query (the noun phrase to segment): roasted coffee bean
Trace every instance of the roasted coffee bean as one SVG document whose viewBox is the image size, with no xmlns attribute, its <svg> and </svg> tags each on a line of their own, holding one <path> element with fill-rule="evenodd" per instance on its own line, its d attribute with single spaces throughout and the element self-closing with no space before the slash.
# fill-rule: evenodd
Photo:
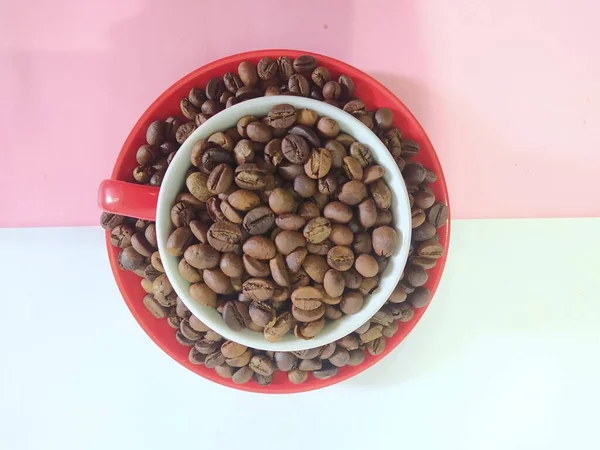
<svg viewBox="0 0 600 450">
<path fill-rule="evenodd" d="M 112 229 L 111 234 L 111 241 L 112 245 L 122 248 L 128 248 L 131 244 L 131 239 L 135 232 L 132 228 L 127 225 L 118 225 Z"/>
<path fill-rule="evenodd" d="M 274 291 L 274 287 L 272 283 L 266 279 L 258 278 L 250 278 L 243 283 L 242 287 L 242 291 L 245 296 L 253 300 L 260 301 L 265 301 L 269 299 L 273 296 Z"/>
<path fill-rule="evenodd" d="M 439 228 L 445 225 L 448 219 L 448 209 L 446 205 L 442 203 L 436 203 L 427 211 L 427 219 L 434 227 Z"/>
<path fill-rule="evenodd" d="M 236 384 L 244 384 L 248 382 L 252 379 L 254 372 L 249 366 L 244 366 L 246 367 L 242 367 L 235 372 L 232 377 L 232 381 Z"/>
<path fill-rule="evenodd" d="M 326 176 L 329 172 L 331 168 L 331 156 L 329 151 L 325 148 L 319 147 L 311 151 L 308 161 L 304 164 L 305 173 L 312 179 L 320 179 Z"/>
<path fill-rule="evenodd" d="M 258 325 L 264 327 L 268 325 L 274 320 L 275 316 L 275 311 L 272 306 L 271 306 L 265 302 L 255 301 L 249 304 L 248 310 L 251 320 Z"/>
<path fill-rule="evenodd" d="M 238 301 L 228 301 L 223 308 L 223 318 L 225 322 L 228 327 L 235 331 L 240 331 L 244 329 L 249 320 L 248 308 L 246 304 Z"/>
<path fill-rule="evenodd" d="M 235 170 L 235 177 L 234 179 L 235 183 L 239 188 L 252 191 L 265 189 L 266 183 L 266 174 L 257 164 L 244 164 L 239 166 Z"/>
<path fill-rule="evenodd" d="M 301 55 L 293 60 L 293 69 L 298 73 L 312 73 L 317 66 L 318 62 L 313 56 L 309 55 Z"/>
<path fill-rule="evenodd" d="M 213 223 L 207 233 L 207 239 L 209 244 L 216 250 L 222 252 L 229 252 L 239 250 L 242 239 L 242 231 L 238 225 L 224 221 Z M 190 264 L 194 265 L 189 260 Z"/>
<path fill-rule="evenodd" d="M 386 210 L 390 209 L 392 196 L 389 188 L 383 179 L 379 179 L 368 185 L 370 193 L 377 206 L 380 210 Z"/>
<path fill-rule="evenodd" d="M 352 206 L 358 205 L 367 195 L 367 190 L 365 186 L 361 181 L 356 180 L 352 180 L 343 184 L 340 191 L 338 195 L 338 199 L 342 202 Z M 376 182 L 368 186 L 370 188 L 374 184 L 378 182 Z M 373 197 L 377 203 L 375 196 L 372 192 Z M 389 202 L 387 206 L 385 209 L 389 208 Z M 389 194 L 389 188 L 388 191 Z M 391 199 L 391 193 L 390 196 Z"/>
<path fill-rule="evenodd" d="M 308 373 L 297 368 L 294 368 L 288 372 L 288 378 L 291 383 L 296 384 L 301 384 L 305 382 L 308 378 Z"/>
<path fill-rule="evenodd" d="M 374 229 L 372 235 L 372 243 L 374 252 L 378 255 L 386 257 L 390 257 L 397 247 L 398 241 L 398 236 L 395 230 L 388 226 L 382 226 Z"/>
<path fill-rule="evenodd" d="M 145 264 L 145 257 L 137 252 L 132 246 L 130 246 L 122 250 L 119 254 L 117 260 L 118 264 L 121 269 L 133 271 L 141 267 Z"/>
<path fill-rule="evenodd" d="M 292 315 L 287 311 L 279 315 L 278 315 L 274 323 L 267 325 L 264 329 L 264 335 L 265 339 L 269 342 L 275 342 L 279 340 L 286 334 L 291 330 L 294 321 Z"/>
<path fill-rule="evenodd" d="M 415 291 L 408 296 L 408 301 L 409 299 L 410 304 L 416 308 L 421 308 L 428 304 L 432 296 L 428 288 L 422 287 L 418 287 Z"/>
<path fill-rule="evenodd" d="M 308 81 L 303 75 L 299 74 L 293 74 L 289 79 L 287 85 L 289 92 L 294 94 L 299 95 L 306 97 L 310 94 L 310 86 Z"/>
<path fill-rule="evenodd" d="M 274 352 L 273 359 L 278 370 L 288 372 L 294 368 L 298 363 L 297 357 L 290 352 Z"/>
<path fill-rule="evenodd" d="M 202 283 L 195 283 L 190 286 L 189 290 L 190 296 L 204 306 L 211 307 L 216 307 L 217 303 L 217 298 L 216 293 L 209 288 L 206 284 Z"/>
<path fill-rule="evenodd" d="M 248 234 L 253 235 L 265 234 L 271 229 L 275 222 L 275 214 L 272 209 L 265 206 L 259 206 L 248 212 L 244 217 L 242 224 L 243 228 Z"/>
<path fill-rule="evenodd" d="M 233 177 L 234 173 L 232 168 L 226 164 L 219 164 L 212 170 L 207 180 L 207 187 L 208 191 L 212 194 L 220 194 L 228 191 L 231 186 L 233 181 Z"/>
<path fill-rule="evenodd" d="M 268 377 L 273 375 L 276 369 L 275 365 L 272 360 L 265 355 L 254 355 L 250 361 L 249 366 L 256 374 Z"/>
<path fill-rule="evenodd" d="M 275 105 L 269 112 L 268 115 L 269 121 L 269 125 L 274 128 L 288 128 L 295 123 L 297 117 L 297 113 L 295 108 L 292 105 L 286 104 Z"/>
<path fill-rule="evenodd" d="M 305 139 L 311 146 L 316 147 L 320 147 L 321 141 L 319 137 L 313 128 L 303 125 L 297 124 L 289 128 L 288 132 L 292 135 L 296 135 L 301 137 Z"/>
<path fill-rule="evenodd" d="M 294 134 L 287 134 L 282 141 L 281 147 L 284 157 L 293 164 L 304 164 L 308 159 L 310 154 L 308 144 L 304 137 Z"/>
<path fill-rule="evenodd" d="M 193 208 L 188 203 L 182 202 L 178 202 L 172 207 L 171 212 L 171 221 L 175 227 L 184 227 L 189 225 L 191 221 L 195 220 L 195 212 Z"/>
<path fill-rule="evenodd" d="M 355 291 L 348 291 L 342 296 L 342 300 L 340 304 L 340 308 L 344 313 L 349 315 L 354 314 L 358 312 L 362 309 L 363 301 L 364 301 L 363 297 L 359 292 Z"/>
<path fill-rule="evenodd" d="M 112 230 L 119 225 L 123 224 L 126 217 L 119 215 L 103 212 L 101 216 L 100 222 L 102 227 L 107 230 Z"/>
<path fill-rule="evenodd" d="M 430 223 L 431 222 L 426 221 L 416 228 L 413 229 L 412 236 L 412 240 L 419 242 L 428 240 L 432 238 L 436 234 L 436 230 L 435 226 Z"/>
<path fill-rule="evenodd" d="M 339 246 L 335 246 L 330 249 L 327 255 L 327 261 L 330 267 L 341 272 L 345 271 L 351 268 L 354 263 L 354 255 L 352 251 L 349 247 Z"/>
</svg>

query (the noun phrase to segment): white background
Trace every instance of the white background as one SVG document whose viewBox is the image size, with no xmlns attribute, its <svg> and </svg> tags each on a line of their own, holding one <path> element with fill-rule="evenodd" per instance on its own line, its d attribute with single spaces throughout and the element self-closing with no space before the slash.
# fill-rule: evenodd
<svg viewBox="0 0 600 450">
<path fill-rule="evenodd" d="M 421 322 L 403 343 L 381 363 L 351 380 L 321 391 L 285 396 L 267 396 L 230 390 L 207 381 L 182 368 L 159 350 L 131 317 L 116 288 L 107 261 L 102 232 L 99 228 L 0 229 L 1 312 L 0 343 L 0 449 L 166 449 L 183 445 L 206 449 L 365 449 L 376 448 L 437 449 L 599 449 L 598 421 L 600 400 L 600 295 L 597 288 L 600 272 L 600 219 L 538 220 L 455 221 L 448 264 L 439 292 Z"/>
</svg>

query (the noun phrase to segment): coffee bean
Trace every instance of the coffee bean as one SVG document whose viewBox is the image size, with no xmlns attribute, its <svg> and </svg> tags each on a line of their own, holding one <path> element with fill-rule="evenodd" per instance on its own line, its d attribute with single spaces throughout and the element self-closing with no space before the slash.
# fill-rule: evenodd
<svg viewBox="0 0 600 450">
<path fill-rule="evenodd" d="M 282 338 L 286 334 L 291 330 L 293 322 L 293 318 L 291 314 L 286 311 L 278 316 L 274 323 L 267 325 L 264 329 L 264 335 L 265 339 L 269 342 L 276 342 Z"/>
<path fill-rule="evenodd" d="M 273 279 L 278 285 L 286 287 L 290 286 L 290 281 L 286 266 L 282 255 L 279 254 L 269 261 L 270 268 Z"/>
<path fill-rule="evenodd" d="M 342 296 L 342 300 L 340 304 L 340 308 L 344 313 L 349 315 L 354 314 L 358 312 L 362 309 L 363 301 L 364 301 L 363 297 L 359 292 L 355 291 L 348 291 Z"/>
<path fill-rule="evenodd" d="M 293 316 L 297 321 L 302 322 L 312 322 L 320 319 L 324 315 L 325 309 L 325 305 L 321 304 L 318 308 L 308 310 L 300 308 L 294 305 L 291 310 Z"/>
<path fill-rule="evenodd" d="M 244 303 L 237 301 L 228 301 L 223 308 L 223 318 L 227 326 L 231 329 L 235 331 L 240 331 L 244 329 L 249 320 L 248 307 Z"/>
<path fill-rule="evenodd" d="M 432 296 L 428 288 L 422 287 L 418 287 L 415 291 L 408 296 L 408 301 L 409 299 L 410 304 L 416 308 L 421 308 L 428 304 Z"/>
<path fill-rule="evenodd" d="M 306 340 L 311 339 L 320 333 L 323 329 L 325 325 L 326 321 L 324 317 L 321 317 L 320 319 L 311 322 L 298 324 L 294 328 L 294 334 L 297 338 Z"/>
<path fill-rule="evenodd" d="M 312 71 L 311 78 L 315 85 L 322 89 L 327 82 L 331 80 L 331 75 L 328 69 L 322 66 L 316 68 Z"/>
<path fill-rule="evenodd" d="M 296 109 L 292 105 L 286 104 L 275 105 L 269 112 L 268 115 L 269 121 L 269 125 L 274 128 L 288 128 L 294 124 L 296 120 L 297 116 Z"/>
<path fill-rule="evenodd" d="M 329 266 L 326 260 L 323 256 L 310 254 L 305 257 L 302 267 L 308 275 L 315 283 L 322 284 L 324 279 L 325 273 L 329 270 Z"/>
<path fill-rule="evenodd" d="M 308 81 L 303 75 L 297 74 L 293 74 L 289 79 L 287 85 L 289 92 L 306 97 L 310 94 L 310 86 Z"/>
<path fill-rule="evenodd" d="M 427 211 L 427 219 L 434 227 L 439 228 L 445 225 L 448 219 L 448 209 L 446 205 L 442 203 L 436 203 Z"/>
<path fill-rule="evenodd" d="M 132 271 L 137 269 L 143 266 L 145 262 L 145 257 L 137 252 L 132 246 L 130 246 L 122 250 L 119 254 L 117 260 L 119 267 L 124 270 L 128 270 Z"/>
<path fill-rule="evenodd" d="M 289 352 L 275 352 L 273 357 L 277 370 L 288 372 L 294 368 L 298 363 L 296 356 Z"/>
<path fill-rule="evenodd" d="M 116 227 L 124 222 L 125 218 L 124 216 L 103 212 L 100 221 L 102 228 L 109 230 L 113 230 Z"/>
<path fill-rule="evenodd" d="M 263 206 L 259 206 L 248 212 L 244 217 L 242 224 L 245 231 L 252 235 L 266 234 L 275 223 L 275 214 L 270 208 Z"/>
<path fill-rule="evenodd" d="M 236 384 L 244 384 L 250 381 L 251 380 L 254 373 L 252 369 L 248 366 L 244 366 L 246 367 L 242 367 L 235 372 L 232 377 L 232 381 Z"/>
<path fill-rule="evenodd" d="M 134 230 L 130 227 L 126 225 L 118 225 L 112 229 L 111 234 L 111 241 L 112 245 L 122 248 L 122 249 L 131 246 L 131 239 L 134 234 Z"/>
<path fill-rule="evenodd" d="M 310 73 L 314 71 L 317 66 L 317 60 L 313 56 L 309 55 L 301 55 L 293 60 L 293 69 L 298 73 Z"/>
<path fill-rule="evenodd" d="M 284 230 L 277 235 L 275 239 L 275 244 L 278 251 L 285 256 L 289 255 L 293 251 L 300 247 L 306 247 L 306 241 L 302 233 L 298 232 L 299 231 Z"/>
<path fill-rule="evenodd" d="M 265 302 L 253 301 L 249 306 L 248 310 L 251 320 L 255 323 L 260 326 L 265 327 L 271 323 L 275 317 L 275 311 L 270 305 Z"/>
<path fill-rule="evenodd" d="M 319 179 L 325 177 L 329 173 L 331 166 L 331 156 L 329 151 L 325 148 L 319 147 L 311 150 L 309 158 L 304 167 L 306 175 L 312 179 Z"/>
<path fill-rule="evenodd" d="M 230 92 L 234 94 L 241 88 L 244 84 L 241 79 L 238 75 L 230 72 L 224 74 L 223 79 L 223 83 L 226 89 Z"/>
<path fill-rule="evenodd" d="M 255 164 L 244 164 L 239 166 L 235 170 L 235 176 L 234 180 L 236 185 L 240 188 L 246 190 L 262 190 L 266 185 L 266 173 Z"/>
<path fill-rule="evenodd" d="M 432 238 L 436 234 L 436 230 L 435 226 L 430 223 L 431 222 L 426 221 L 416 228 L 413 229 L 412 235 L 412 239 L 418 242 L 425 241 Z"/>
<path fill-rule="evenodd" d="M 321 359 L 317 358 L 313 358 L 315 359 L 305 359 L 301 361 L 300 362 L 298 368 L 299 369 L 303 371 L 313 371 L 320 370 L 322 367 L 322 363 Z"/>
<path fill-rule="evenodd" d="M 221 221 L 213 224 L 209 229 L 207 235 L 208 242 L 213 249 L 222 252 L 229 252 L 239 250 L 242 239 L 242 232 L 239 226 L 229 222 Z M 189 260 L 190 264 L 194 265 Z"/>
<path fill-rule="evenodd" d="M 272 376 L 276 369 L 274 364 L 272 360 L 265 355 L 254 355 L 250 361 L 249 366 L 256 374 L 264 376 Z"/>
<path fill-rule="evenodd" d="M 352 251 L 349 247 L 339 246 L 335 246 L 330 249 L 327 255 L 327 261 L 330 267 L 341 272 L 345 271 L 351 268 L 354 263 L 354 255 Z"/>
<path fill-rule="evenodd" d="M 293 369 L 288 372 L 288 378 L 291 383 L 296 384 L 300 384 L 304 383 L 307 379 L 308 377 L 308 373 L 297 368 Z"/>
<path fill-rule="evenodd" d="M 309 157 L 309 147 L 307 141 L 301 136 L 294 134 L 289 134 L 283 139 L 281 144 L 284 157 L 293 164 L 305 164 Z"/>
<path fill-rule="evenodd" d="M 257 72 L 259 77 L 263 80 L 269 80 L 277 75 L 278 69 L 277 63 L 272 59 L 268 57 L 263 57 L 259 62 L 257 66 Z"/>
<path fill-rule="evenodd" d="M 318 217 L 310 220 L 304 227 L 303 234 L 307 241 L 314 244 L 322 242 L 328 238 L 331 232 L 331 222 L 326 218 L 322 217 Z"/>
<path fill-rule="evenodd" d="M 352 180 L 347 182 L 343 184 L 339 193 L 338 198 L 341 202 L 345 203 L 352 206 L 358 205 L 367 195 L 366 188 L 364 184 L 360 181 L 356 180 Z M 368 186 L 372 187 L 374 183 Z M 372 192 L 372 194 L 375 199 L 375 194 L 374 196 Z"/>
<path fill-rule="evenodd" d="M 407 164 L 402 172 L 402 175 L 407 185 L 417 185 L 423 182 L 425 178 L 427 172 L 425 168 L 421 164 L 415 163 L 410 163 L 412 164 Z"/>
<path fill-rule="evenodd" d="M 218 194 L 226 192 L 231 186 L 233 181 L 233 169 L 229 165 L 225 164 L 219 164 L 212 170 L 207 180 L 207 187 L 208 191 L 212 194 Z"/>
<path fill-rule="evenodd" d="M 269 299 L 273 296 L 274 291 L 274 287 L 272 283 L 266 279 L 258 278 L 250 278 L 243 283 L 242 287 L 242 291 L 244 295 L 253 300 L 260 301 L 265 301 Z"/>
</svg>

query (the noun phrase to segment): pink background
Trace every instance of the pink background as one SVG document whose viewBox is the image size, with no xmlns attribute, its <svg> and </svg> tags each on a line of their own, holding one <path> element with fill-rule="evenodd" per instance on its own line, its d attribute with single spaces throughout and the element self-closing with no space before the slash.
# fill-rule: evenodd
<svg viewBox="0 0 600 450">
<path fill-rule="evenodd" d="M 600 50 L 599 3 L 595 1 L 528 0 L 505 2 L 461 0 L 351 1 L 237 1 L 217 2 L 144 0 L 82 1 L 77 0 L 12 2 L 2 1 L 0 7 L 0 143 L 1 165 L 0 226 L 97 224 L 96 188 L 101 179 L 110 175 L 112 164 L 133 123 L 158 94 L 186 73 L 216 58 L 251 49 L 282 47 L 311 50 L 347 61 L 382 81 L 406 103 L 427 130 L 445 168 L 455 218 L 569 216 L 600 216 Z"/>
</svg>

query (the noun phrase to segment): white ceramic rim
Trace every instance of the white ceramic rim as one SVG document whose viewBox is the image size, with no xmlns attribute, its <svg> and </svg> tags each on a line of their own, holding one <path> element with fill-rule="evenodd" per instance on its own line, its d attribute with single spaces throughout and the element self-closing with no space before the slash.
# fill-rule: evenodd
<svg viewBox="0 0 600 450">
<path fill-rule="evenodd" d="M 225 338 L 256 349 L 270 351 L 300 351 L 324 345 L 346 336 L 366 322 L 379 310 L 389 297 L 399 280 L 407 261 L 411 236 L 411 212 L 407 190 L 399 169 L 389 151 L 375 134 L 361 122 L 341 109 L 318 100 L 292 96 L 269 96 L 245 101 L 224 110 L 209 119 L 192 133 L 177 152 L 164 176 L 158 199 L 156 222 L 158 246 L 165 272 L 178 296 L 191 312 L 210 328 Z M 298 109 L 307 108 L 315 111 L 320 115 L 336 120 L 342 132 L 353 136 L 356 140 L 369 146 L 376 162 L 385 168 L 384 178 L 392 193 L 391 211 L 395 228 L 399 235 L 399 244 L 389 261 L 387 268 L 380 276 L 379 288 L 365 298 L 362 310 L 352 315 L 345 315 L 339 320 L 327 323 L 321 333 L 311 340 L 302 340 L 289 333 L 280 341 L 272 343 L 265 340 L 262 334 L 248 329 L 238 332 L 230 329 L 215 309 L 201 305 L 189 295 L 189 283 L 180 274 L 178 269 L 179 257 L 175 257 L 166 252 L 166 242 L 173 229 L 170 217 L 170 211 L 185 182 L 184 177 L 191 164 L 190 160 L 192 147 L 197 141 L 207 138 L 212 134 L 235 126 L 241 117 L 248 115 L 265 116 L 272 107 L 284 103 L 292 105 Z"/>
</svg>

